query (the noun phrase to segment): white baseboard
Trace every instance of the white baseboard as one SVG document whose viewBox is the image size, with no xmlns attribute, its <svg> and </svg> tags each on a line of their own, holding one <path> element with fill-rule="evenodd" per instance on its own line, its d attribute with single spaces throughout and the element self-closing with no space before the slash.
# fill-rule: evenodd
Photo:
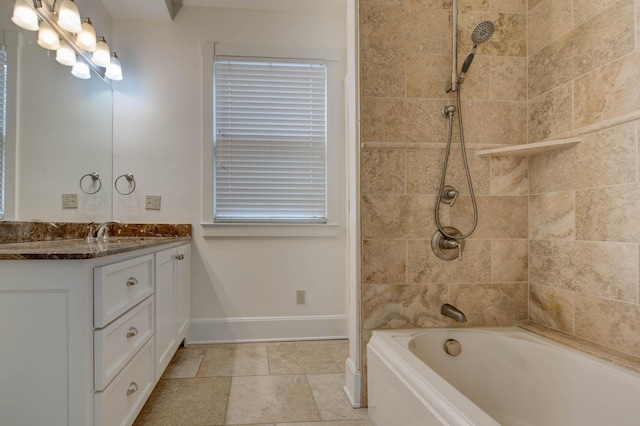
<svg viewBox="0 0 640 426">
<path fill-rule="evenodd" d="M 343 389 L 349 401 L 353 408 L 361 408 L 361 396 L 360 392 L 361 386 L 361 375 L 360 371 L 356 369 L 350 357 L 345 361 L 345 385 Z"/>
<path fill-rule="evenodd" d="M 226 343 L 272 341 L 347 339 L 347 315 L 325 315 L 323 316 L 259 317 L 241 318 L 200 318 L 192 319 L 187 341 L 192 344 L 203 343 Z"/>
</svg>

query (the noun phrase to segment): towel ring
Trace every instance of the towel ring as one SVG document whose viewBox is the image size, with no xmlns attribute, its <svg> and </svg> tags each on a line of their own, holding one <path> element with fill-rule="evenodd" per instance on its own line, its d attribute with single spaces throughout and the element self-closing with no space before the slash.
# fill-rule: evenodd
<svg viewBox="0 0 640 426">
<path fill-rule="evenodd" d="M 81 189 L 83 193 L 88 194 L 90 195 L 95 194 L 101 189 L 102 183 L 98 172 L 91 172 L 93 173 L 88 173 L 82 176 L 79 182 L 80 189 Z M 83 180 L 88 177 L 92 178 L 91 179 L 94 186 L 97 180 L 97 189 L 93 192 L 85 190 L 83 186 Z"/>
<path fill-rule="evenodd" d="M 122 195 L 129 195 L 135 191 L 136 187 L 136 183 L 134 177 L 132 173 L 128 173 L 126 174 L 120 175 L 115 181 L 114 186 L 117 192 L 121 194 Z M 121 178 L 125 178 L 129 184 L 133 186 L 131 190 L 128 192 L 122 192 L 118 187 L 118 182 Z"/>
</svg>

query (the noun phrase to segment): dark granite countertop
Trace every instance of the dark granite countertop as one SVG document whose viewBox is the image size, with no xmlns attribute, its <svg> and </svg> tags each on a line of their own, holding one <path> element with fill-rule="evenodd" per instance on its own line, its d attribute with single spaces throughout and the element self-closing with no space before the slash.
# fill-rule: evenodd
<svg viewBox="0 0 640 426">
<path fill-rule="evenodd" d="M 87 242 L 83 239 L 62 239 L 56 240 L 0 244 L 0 260 L 56 259 L 62 260 L 85 259 L 91 259 L 139 249 L 157 246 L 173 242 L 186 242 L 191 241 L 191 236 L 147 237 L 135 237 L 112 237 L 106 241 Z"/>
</svg>

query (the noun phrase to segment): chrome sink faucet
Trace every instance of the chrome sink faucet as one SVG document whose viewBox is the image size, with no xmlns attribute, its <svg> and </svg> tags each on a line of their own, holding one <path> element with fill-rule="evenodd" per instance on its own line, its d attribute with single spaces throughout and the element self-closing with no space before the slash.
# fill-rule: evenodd
<svg viewBox="0 0 640 426">
<path fill-rule="evenodd" d="M 120 224 L 123 222 L 116 220 L 110 220 L 112 221 L 108 221 L 104 222 L 97 227 L 95 236 L 97 241 L 105 241 L 109 239 L 109 225 L 114 224 Z"/>
<path fill-rule="evenodd" d="M 442 305 L 441 310 L 441 314 L 445 316 L 449 317 L 459 322 L 463 323 L 467 321 L 464 313 L 457 308 L 447 303 Z"/>
<path fill-rule="evenodd" d="M 108 231 L 109 229 L 109 225 L 114 224 L 120 224 L 123 222 L 116 220 L 113 220 L 104 222 L 97 226 L 94 236 L 93 229 L 94 222 L 89 223 L 87 229 L 87 237 L 84 239 L 88 242 L 97 241 L 105 241 L 109 239 L 109 235 Z"/>
</svg>

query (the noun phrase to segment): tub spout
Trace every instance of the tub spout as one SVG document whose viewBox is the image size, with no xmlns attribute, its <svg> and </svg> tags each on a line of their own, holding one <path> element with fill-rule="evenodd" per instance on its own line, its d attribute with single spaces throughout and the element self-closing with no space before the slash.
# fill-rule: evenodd
<svg viewBox="0 0 640 426">
<path fill-rule="evenodd" d="M 442 305 L 441 310 L 441 314 L 462 323 L 466 322 L 466 317 L 464 313 L 457 308 L 447 303 Z"/>
</svg>

